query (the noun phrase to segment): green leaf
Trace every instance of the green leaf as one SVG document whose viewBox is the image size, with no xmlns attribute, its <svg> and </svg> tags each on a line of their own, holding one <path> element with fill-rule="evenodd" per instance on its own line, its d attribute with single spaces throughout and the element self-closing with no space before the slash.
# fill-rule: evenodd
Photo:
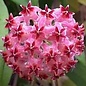
<svg viewBox="0 0 86 86">
<path fill-rule="evenodd" d="M 77 12 L 79 9 L 79 5 L 78 0 L 59 0 L 63 6 L 70 5 L 70 10 L 74 12 Z"/>
<path fill-rule="evenodd" d="M 78 61 L 84 65 L 86 65 L 86 60 L 84 52 L 83 51 L 82 55 L 77 57 L 77 59 L 80 60 Z"/>
<path fill-rule="evenodd" d="M 31 0 L 32 4 L 32 5 L 37 6 L 38 4 L 38 0 Z"/>
<path fill-rule="evenodd" d="M 8 16 L 8 12 L 6 7 L 3 1 L 4 0 L 0 0 L 0 49 L 3 49 L 3 43 L 1 39 L 1 37 L 8 33 L 8 31 L 4 29 L 5 24 L 6 24 L 5 20 Z M 7 67 L 3 60 L 1 56 L 0 57 L 0 86 L 7 86 L 8 82 L 9 82 L 12 71 Z M 3 10 L 2 11 L 2 9 L 3 9 Z"/>
<path fill-rule="evenodd" d="M 84 5 L 86 5 L 86 0 L 78 0 L 78 2 Z"/>
<path fill-rule="evenodd" d="M 79 5 L 78 0 L 65 0 L 68 2 L 66 3 L 70 5 L 70 10 L 74 12 L 77 12 L 79 9 Z"/>
<path fill-rule="evenodd" d="M 54 0 L 39 0 L 39 7 L 43 9 L 45 8 L 45 4 L 47 4 L 49 8 L 51 8 L 53 1 Z"/>
<path fill-rule="evenodd" d="M 29 0 L 10 0 L 19 5 L 25 5 L 26 6 L 27 5 Z M 33 6 L 34 4 L 35 6 L 38 5 L 38 0 L 31 0 Z"/>
<path fill-rule="evenodd" d="M 19 5 L 25 5 L 26 6 L 28 2 L 28 0 L 10 0 L 12 1 Z"/>
<path fill-rule="evenodd" d="M 17 86 L 30 86 L 30 82 L 28 80 L 21 78 L 18 77 Z"/>
<path fill-rule="evenodd" d="M 66 6 L 67 4 L 67 0 L 59 0 L 61 3 L 61 5 Z"/>
<path fill-rule="evenodd" d="M 82 56 L 84 56 L 83 54 L 81 57 L 79 57 L 79 62 L 77 64 L 75 69 L 71 71 L 67 75 L 77 86 L 85 86 L 86 85 L 86 76 L 85 75 L 86 75 L 86 64 L 83 62 L 84 60 L 82 60 L 83 58 L 85 58 L 85 57 L 82 57 Z M 82 58 L 82 59 L 81 58 Z M 84 63 L 84 64 L 83 64 Z"/>
<path fill-rule="evenodd" d="M 66 76 L 63 76 L 62 78 L 63 82 L 62 80 L 62 86 L 76 86 L 75 83 Z M 60 77 L 60 79 L 61 79 L 61 78 Z"/>
</svg>

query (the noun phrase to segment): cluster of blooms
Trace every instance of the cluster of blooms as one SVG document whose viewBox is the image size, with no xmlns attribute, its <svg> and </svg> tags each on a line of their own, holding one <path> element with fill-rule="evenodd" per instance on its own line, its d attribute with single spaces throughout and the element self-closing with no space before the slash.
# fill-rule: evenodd
<svg viewBox="0 0 86 86">
<path fill-rule="evenodd" d="M 19 74 L 19 76 L 27 79 L 30 80 L 35 76 L 42 79 L 46 79 L 48 78 L 55 79 L 59 77 L 64 75 L 72 68 L 74 68 L 77 61 L 75 58 L 75 56 L 77 56 L 81 54 L 83 52 L 84 48 L 84 27 L 82 24 L 80 27 L 73 17 L 74 13 L 70 12 L 69 11 L 69 5 L 65 7 L 64 8 L 61 4 L 60 7 L 60 8 L 53 9 L 49 9 L 47 5 L 45 6 L 45 10 L 43 10 L 40 8 L 36 6 L 32 6 L 30 1 L 26 7 L 22 5 L 21 6 L 23 10 L 19 13 L 19 16 L 13 17 L 13 15 L 11 13 L 8 19 L 5 20 L 7 21 L 6 28 L 10 29 L 9 30 L 9 34 L 2 38 L 3 42 L 4 40 L 4 44 L 5 50 L 1 52 L 4 59 L 8 66 L 12 68 L 13 70 Z"/>
</svg>

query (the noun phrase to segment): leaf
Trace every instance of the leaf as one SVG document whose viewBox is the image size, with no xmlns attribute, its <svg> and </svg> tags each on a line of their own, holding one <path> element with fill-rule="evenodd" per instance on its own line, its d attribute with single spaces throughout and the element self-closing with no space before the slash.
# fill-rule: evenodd
<svg viewBox="0 0 86 86">
<path fill-rule="evenodd" d="M 76 86 L 74 82 L 70 80 L 67 76 L 63 76 L 59 78 L 58 81 L 61 85 L 62 86 Z"/>
<path fill-rule="evenodd" d="M 45 4 L 47 4 L 49 8 L 51 8 L 53 1 L 54 0 L 39 0 L 39 7 L 43 9 L 45 8 Z"/>
<path fill-rule="evenodd" d="M 77 58 L 79 61 L 81 63 L 86 66 L 86 60 L 84 52 L 85 53 L 84 51 L 82 54 L 82 55 L 77 57 Z"/>
<path fill-rule="evenodd" d="M 8 16 L 8 12 L 6 7 L 3 1 L 4 0 L 0 0 L 0 49 L 3 49 L 3 43 L 1 39 L 1 37 L 8 33 L 8 31 L 4 29 L 5 24 L 6 24 L 5 20 Z M 9 82 L 10 78 L 12 72 L 11 69 L 8 68 L 1 57 L 0 55 L 0 86 L 7 86 L 8 82 Z M 3 10 L 2 11 L 2 9 L 3 9 Z"/>
<path fill-rule="evenodd" d="M 25 7 L 28 3 L 28 0 L 10 0 L 19 5 L 25 5 Z M 33 6 L 34 5 L 38 5 L 38 0 L 31 0 Z"/>
<path fill-rule="evenodd" d="M 68 73 L 67 75 L 77 86 L 85 86 L 86 85 L 86 76 L 85 76 L 86 75 L 86 64 L 83 62 L 84 60 L 82 60 L 83 58 L 85 58 L 85 57 L 83 57 L 84 55 L 81 56 L 81 57 L 79 57 L 79 62 L 77 63 L 76 68 Z M 82 58 L 82 59 L 81 59 Z"/>
<path fill-rule="evenodd" d="M 75 12 L 79 11 L 79 5 L 78 0 L 66 0 L 67 4 L 71 5 L 70 6 L 71 11 Z"/>
<path fill-rule="evenodd" d="M 77 12 L 79 9 L 79 4 L 77 0 L 59 0 L 63 6 L 70 5 L 70 10 L 74 12 Z"/>
<path fill-rule="evenodd" d="M 59 0 L 63 6 L 66 6 L 67 4 L 67 0 Z"/>
<path fill-rule="evenodd" d="M 38 0 L 31 0 L 32 4 L 32 5 L 37 6 L 38 4 Z"/>
<path fill-rule="evenodd" d="M 86 0 L 78 0 L 78 2 L 84 5 L 86 5 Z"/>
<path fill-rule="evenodd" d="M 28 80 L 21 78 L 18 77 L 17 86 L 30 86 L 30 82 Z"/>
<path fill-rule="evenodd" d="M 28 2 L 28 0 L 10 0 L 19 5 L 25 5 L 26 6 Z"/>
</svg>

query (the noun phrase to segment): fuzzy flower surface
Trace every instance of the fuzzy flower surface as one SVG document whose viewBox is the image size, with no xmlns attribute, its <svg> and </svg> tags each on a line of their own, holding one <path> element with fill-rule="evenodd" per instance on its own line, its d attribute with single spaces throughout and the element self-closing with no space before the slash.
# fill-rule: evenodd
<svg viewBox="0 0 86 86">
<path fill-rule="evenodd" d="M 30 80 L 32 80 L 34 76 L 41 79 L 45 79 L 49 78 L 54 79 L 59 78 L 59 77 L 64 75 L 72 68 L 74 68 L 77 61 L 75 58 L 76 56 L 81 55 L 84 49 L 84 26 L 77 23 L 73 17 L 74 13 L 70 12 L 69 9 L 69 5 L 68 5 L 65 7 L 64 8 L 61 4 L 59 8 L 53 9 L 49 9 L 47 5 L 46 5 L 44 10 L 36 6 L 32 6 L 30 1 L 26 7 L 22 5 L 21 6 L 22 10 L 19 14 L 19 16 L 13 17 L 12 12 L 10 15 L 8 19 L 6 19 L 7 23 L 5 27 L 9 30 L 9 33 L 4 37 L 2 37 L 2 39 L 4 43 L 4 45 L 3 45 L 5 48 L 1 53 L 4 59 L 8 66 L 12 68 L 14 71 L 14 72 L 18 73 L 20 77 Z"/>
</svg>

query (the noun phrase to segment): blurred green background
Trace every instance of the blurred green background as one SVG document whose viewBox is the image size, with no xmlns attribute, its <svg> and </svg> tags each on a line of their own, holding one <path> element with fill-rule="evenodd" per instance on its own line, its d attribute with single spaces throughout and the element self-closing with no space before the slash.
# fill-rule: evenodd
<svg viewBox="0 0 86 86">
<path fill-rule="evenodd" d="M 72 11 L 76 13 L 74 16 L 75 20 L 81 24 L 82 23 L 83 23 L 86 29 L 86 0 L 31 0 L 33 5 L 37 5 L 43 9 L 44 9 L 45 4 L 48 4 L 49 8 L 54 8 L 59 7 L 60 3 L 61 4 L 64 6 L 66 6 L 68 3 L 70 6 L 70 11 Z M 56 86 L 81 86 L 86 86 L 86 47 L 85 48 L 85 51 L 83 53 L 80 57 L 78 57 L 79 62 L 78 63 L 76 66 L 76 68 L 70 71 L 67 75 L 62 77 L 57 80 L 59 81 L 54 82 L 58 84 Z M 5 19 L 8 17 L 9 13 L 13 13 L 14 16 L 18 15 L 18 13 L 21 9 L 19 5 L 21 4 L 23 5 L 27 5 L 27 4 L 29 0 L 0 0 L 0 49 L 3 49 L 3 43 L 1 39 L 1 37 L 7 34 L 8 32 L 4 27 L 6 23 Z M 30 86 L 30 82 L 23 79 L 19 78 L 17 74 L 13 73 L 11 69 L 7 67 L 3 60 L 1 56 L 0 57 L 0 86 Z M 36 80 L 36 82 L 34 86 L 54 86 L 56 85 L 54 85 L 52 81 L 48 80 L 47 81 L 45 80 Z M 86 46 L 86 37 L 85 35 L 85 47 Z M 86 30 L 85 29 L 85 33 L 86 35 Z"/>
</svg>

